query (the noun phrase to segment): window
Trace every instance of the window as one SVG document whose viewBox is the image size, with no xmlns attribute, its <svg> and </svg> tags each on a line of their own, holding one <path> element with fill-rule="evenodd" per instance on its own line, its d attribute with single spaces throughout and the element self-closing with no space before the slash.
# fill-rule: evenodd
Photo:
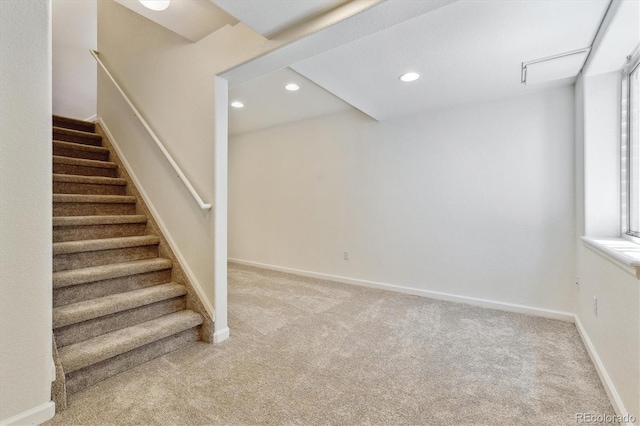
<svg viewBox="0 0 640 426">
<path fill-rule="evenodd" d="M 623 71 L 622 110 L 622 123 L 623 155 L 626 151 L 626 209 L 625 213 L 626 219 L 625 230 L 627 235 L 640 238 L 640 66 L 640 52 L 637 51 Z"/>
</svg>

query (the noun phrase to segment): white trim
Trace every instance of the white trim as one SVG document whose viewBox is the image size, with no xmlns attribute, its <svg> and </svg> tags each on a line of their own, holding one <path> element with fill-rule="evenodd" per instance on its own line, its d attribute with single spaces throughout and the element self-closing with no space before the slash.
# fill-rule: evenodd
<svg viewBox="0 0 640 426">
<path fill-rule="evenodd" d="M 148 207 L 150 212 L 163 234 L 184 272 L 187 276 L 192 286 L 209 315 L 215 321 L 215 312 L 202 287 L 186 261 L 163 221 L 152 203 L 150 198 L 125 157 L 116 140 L 106 124 L 100 116 L 97 121 L 107 135 L 119 157 L 137 189 Z"/>
<path fill-rule="evenodd" d="M 19 414 L 18 414 L 0 422 L 0 426 L 19 425 L 37 425 L 46 422 L 55 416 L 55 404 L 53 401 L 49 401 Z"/>
<path fill-rule="evenodd" d="M 214 202 L 216 207 L 213 212 L 214 218 L 214 256 L 213 260 L 214 272 L 214 307 L 216 315 L 215 322 L 215 330 L 221 330 L 221 334 L 228 327 L 227 270 L 227 236 L 228 228 L 227 221 L 228 187 L 228 83 L 225 79 L 216 76 L 214 79 L 215 87 L 214 105 L 215 109 L 214 120 L 215 124 L 214 147 L 214 157 L 213 161 L 215 189 Z M 225 340 L 221 336 L 218 341 Z"/>
<path fill-rule="evenodd" d="M 542 317 L 559 320 L 567 322 L 574 322 L 576 316 L 572 313 L 559 311 L 485 299 L 464 296 L 441 292 L 420 289 L 372 281 L 351 278 L 327 274 L 284 267 L 237 259 L 229 258 L 230 262 L 272 270 L 305 276 L 315 278 L 335 281 L 343 283 L 367 287 L 420 296 L 435 299 L 459 303 L 463 303 L 481 307 Z"/>
<path fill-rule="evenodd" d="M 227 326 L 226 328 L 214 332 L 213 337 L 213 343 L 215 344 L 220 343 L 224 341 L 229 338 L 230 332 L 230 330 Z"/>
<path fill-rule="evenodd" d="M 95 114 L 91 116 L 83 120 L 83 121 L 94 122 L 97 120 L 97 115 Z"/>
<path fill-rule="evenodd" d="M 622 269 L 626 272 L 632 275 L 637 279 L 640 279 L 640 245 L 622 238 L 599 238 L 581 237 L 584 246 Z"/>
<path fill-rule="evenodd" d="M 630 415 L 626 410 L 622 401 L 595 348 L 582 324 L 578 315 L 575 315 L 575 324 L 581 338 L 594 365 L 599 377 L 614 409 L 617 415 L 624 417 Z M 630 423 L 625 423 L 629 426 L 633 425 Z"/>
</svg>

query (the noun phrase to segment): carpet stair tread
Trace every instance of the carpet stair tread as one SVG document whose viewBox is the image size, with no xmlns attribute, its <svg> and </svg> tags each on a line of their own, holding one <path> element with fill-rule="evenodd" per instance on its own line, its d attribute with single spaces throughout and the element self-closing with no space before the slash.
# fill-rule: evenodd
<svg viewBox="0 0 640 426">
<path fill-rule="evenodd" d="M 85 167 L 89 167 L 111 169 L 117 169 L 118 167 L 117 163 L 106 161 L 85 159 L 73 157 L 58 156 L 54 155 L 53 158 L 53 164 L 63 164 L 79 166 Z"/>
<path fill-rule="evenodd" d="M 188 329 L 201 325 L 204 318 L 199 314 L 189 310 L 185 310 L 149 321 L 112 332 L 78 343 L 60 348 L 59 355 L 64 369 L 67 374 L 133 350 L 153 342 Z"/>
<path fill-rule="evenodd" d="M 114 178 L 99 176 L 91 176 L 75 175 L 53 173 L 53 182 L 63 182 L 74 183 L 111 185 L 126 186 L 127 184 L 126 180 L 122 178 Z"/>
<path fill-rule="evenodd" d="M 63 148 L 75 150 L 82 151 L 98 153 L 109 154 L 109 149 L 101 146 L 96 146 L 76 143 L 72 142 L 64 141 L 60 141 L 54 140 L 53 143 L 54 147 L 58 147 Z"/>
<path fill-rule="evenodd" d="M 52 320 L 57 351 L 56 359 L 65 374 L 54 383 L 62 408 L 66 406 L 66 396 L 162 355 L 204 338 L 202 333 L 206 332 L 207 340 L 212 329 L 212 320 L 191 300 L 193 296 L 179 270 L 175 272 L 174 258 L 158 231 L 152 218 L 148 217 L 144 202 L 138 199 L 135 187 L 119 164 L 118 156 L 99 124 L 54 115 L 52 133 L 52 226 L 53 311 Z"/>
<path fill-rule="evenodd" d="M 152 245 L 159 245 L 159 238 L 154 235 L 146 235 L 142 236 L 122 237 L 115 238 L 97 239 L 63 242 L 53 243 L 53 255 L 77 253 L 93 251 L 109 250 L 114 249 L 136 247 Z"/>
<path fill-rule="evenodd" d="M 161 301 L 185 295 L 187 291 L 185 286 L 171 282 L 133 291 L 121 293 L 54 308 L 53 311 L 53 325 L 54 329 L 109 315 L 131 309 Z"/>
<path fill-rule="evenodd" d="M 103 216 L 59 216 L 53 217 L 53 227 L 76 226 L 85 226 L 108 225 L 133 224 L 142 224 L 147 222 L 146 216 L 142 215 L 109 215 Z"/>
<path fill-rule="evenodd" d="M 165 270 L 172 268 L 172 260 L 161 258 L 155 258 L 128 262 L 120 263 L 68 270 L 53 273 L 53 289 L 115 278 Z"/>
<path fill-rule="evenodd" d="M 95 131 L 95 124 L 92 122 L 86 121 L 58 115 L 53 115 L 53 125 L 54 127 L 71 129 L 85 131 L 83 132 L 94 133 Z"/>
<path fill-rule="evenodd" d="M 111 195 L 95 195 L 73 194 L 53 194 L 53 202 L 66 203 L 102 203 L 125 204 L 135 204 L 137 199 L 133 196 Z"/>
<path fill-rule="evenodd" d="M 53 126 L 53 140 L 61 140 L 55 137 L 57 136 L 60 137 L 65 135 L 79 138 L 84 139 L 88 141 L 92 141 L 94 143 L 98 143 L 102 141 L 102 136 L 96 133 L 62 127 Z"/>
</svg>

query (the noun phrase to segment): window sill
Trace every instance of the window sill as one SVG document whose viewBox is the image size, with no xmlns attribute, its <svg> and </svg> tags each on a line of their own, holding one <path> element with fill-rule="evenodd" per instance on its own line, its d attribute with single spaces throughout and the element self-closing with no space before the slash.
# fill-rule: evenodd
<svg viewBox="0 0 640 426">
<path fill-rule="evenodd" d="M 625 239 L 619 238 L 601 238 L 581 237 L 586 247 L 619 265 L 640 280 L 640 245 Z"/>
</svg>

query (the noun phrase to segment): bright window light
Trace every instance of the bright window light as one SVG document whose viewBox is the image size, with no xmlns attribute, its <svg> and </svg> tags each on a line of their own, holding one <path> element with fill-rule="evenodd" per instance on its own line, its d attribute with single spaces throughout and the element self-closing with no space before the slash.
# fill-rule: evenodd
<svg viewBox="0 0 640 426">
<path fill-rule="evenodd" d="M 235 108 L 243 108 L 244 106 L 245 105 L 241 102 L 239 101 L 235 101 L 231 103 L 231 106 Z"/>
<path fill-rule="evenodd" d="M 152 10 L 157 11 L 162 11 L 168 8 L 170 4 L 170 0 L 139 0 L 140 3 L 146 7 Z"/>
<path fill-rule="evenodd" d="M 293 83 L 290 83 L 285 86 L 285 88 L 286 90 L 291 91 L 296 91 L 300 89 L 300 88 L 297 84 Z"/>
<path fill-rule="evenodd" d="M 635 60 L 630 61 L 623 73 L 624 82 L 626 87 L 626 96 L 623 96 L 623 106 L 621 115 L 622 119 L 623 139 L 626 139 L 627 167 L 626 175 L 627 183 L 627 235 L 635 237 L 640 237 L 640 56 L 636 56 Z"/>
<path fill-rule="evenodd" d="M 420 78 L 420 74 L 419 74 L 415 72 L 409 72 L 400 76 L 399 79 L 404 82 L 411 82 L 416 80 Z"/>
</svg>

